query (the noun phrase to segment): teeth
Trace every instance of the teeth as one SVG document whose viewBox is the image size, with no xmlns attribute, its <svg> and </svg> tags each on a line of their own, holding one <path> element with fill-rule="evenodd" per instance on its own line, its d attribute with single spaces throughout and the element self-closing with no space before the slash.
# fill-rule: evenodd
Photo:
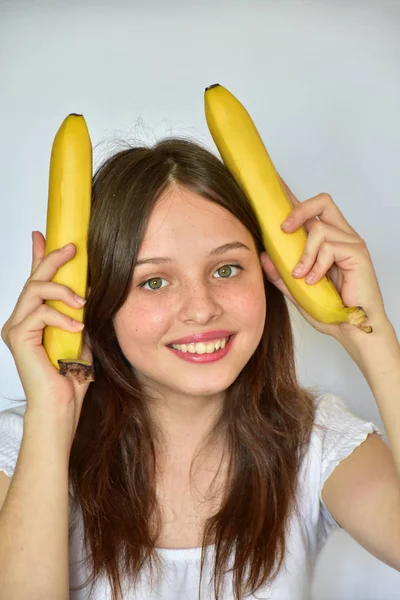
<svg viewBox="0 0 400 600">
<path fill-rule="evenodd" d="M 185 344 L 172 344 L 173 348 L 185 353 L 186 352 L 199 354 L 212 353 L 221 349 L 225 348 L 228 338 L 218 340 L 214 341 L 205 343 L 202 342 L 194 344 L 195 343 Z"/>
</svg>

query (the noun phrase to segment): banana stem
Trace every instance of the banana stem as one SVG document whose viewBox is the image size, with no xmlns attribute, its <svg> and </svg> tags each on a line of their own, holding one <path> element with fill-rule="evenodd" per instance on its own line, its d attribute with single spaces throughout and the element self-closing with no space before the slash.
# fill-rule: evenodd
<svg viewBox="0 0 400 600">
<path fill-rule="evenodd" d="M 58 360 L 59 368 L 59 374 L 66 377 L 74 379 L 80 384 L 91 382 L 95 380 L 94 373 L 94 368 L 92 364 L 86 361 L 79 359 L 66 359 L 62 360 Z"/>
</svg>

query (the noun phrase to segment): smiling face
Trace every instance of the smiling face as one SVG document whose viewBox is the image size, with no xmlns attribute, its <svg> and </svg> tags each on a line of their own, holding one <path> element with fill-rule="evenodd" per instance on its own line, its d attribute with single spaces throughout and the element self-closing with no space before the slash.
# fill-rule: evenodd
<svg viewBox="0 0 400 600">
<path fill-rule="evenodd" d="M 264 327 L 266 308 L 262 269 L 252 236 L 240 221 L 224 208 L 186 189 L 175 186 L 163 195 L 152 212 L 138 255 L 130 291 L 124 304 L 114 316 L 114 327 L 122 351 L 133 367 L 138 378 L 145 386 L 165 397 L 173 395 L 200 397 L 218 396 L 232 384 L 258 346 Z M 221 339 L 234 334 L 225 349 L 215 349 L 207 341 L 205 346 L 184 345 L 174 349 L 169 346 L 184 338 L 207 332 L 219 332 L 214 337 Z M 218 255 L 214 249 L 235 243 L 230 249 L 220 249 Z M 146 259 L 164 258 L 156 264 Z"/>
</svg>

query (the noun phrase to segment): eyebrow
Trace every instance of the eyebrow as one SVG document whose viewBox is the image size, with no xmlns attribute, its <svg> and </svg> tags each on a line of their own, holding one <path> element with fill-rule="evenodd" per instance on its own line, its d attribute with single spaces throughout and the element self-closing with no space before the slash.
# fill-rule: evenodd
<svg viewBox="0 0 400 600">
<path fill-rule="evenodd" d="M 222 245 L 210 251 L 209 256 L 218 256 L 223 254 L 231 250 L 242 249 L 246 250 L 251 251 L 249 247 L 239 241 L 234 241 Z M 134 267 L 139 266 L 145 264 L 165 264 L 175 262 L 173 258 L 167 257 L 154 257 L 148 258 L 137 260 Z"/>
</svg>

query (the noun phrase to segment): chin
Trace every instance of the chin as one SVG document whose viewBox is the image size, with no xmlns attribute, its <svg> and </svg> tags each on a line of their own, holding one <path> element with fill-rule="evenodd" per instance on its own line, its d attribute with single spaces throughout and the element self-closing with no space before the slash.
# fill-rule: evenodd
<svg viewBox="0 0 400 600">
<path fill-rule="evenodd" d="M 236 379 L 237 375 L 219 380 L 210 381 L 208 380 L 206 386 L 204 381 L 192 382 L 188 385 L 185 385 L 183 381 L 181 386 L 175 386 L 177 390 L 180 389 L 181 393 L 186 394 L 190 396 L 205 396 L 203 397 L 211 396 L 225 392 Z"/>
</svg>

